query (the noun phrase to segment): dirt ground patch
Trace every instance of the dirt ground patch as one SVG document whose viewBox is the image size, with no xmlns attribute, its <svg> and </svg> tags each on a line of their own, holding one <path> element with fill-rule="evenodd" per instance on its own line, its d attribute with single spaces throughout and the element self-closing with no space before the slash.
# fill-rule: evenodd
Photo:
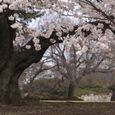
<svg viewBox="0 0 115 115">
<path fill-rule="evenodd" d="M 0 115 L 115 115 L 115 103 L 40 103 L 36 105 L 29 105 L 31 104 L 27 105 L 19 106 L 3 105 L 0 105 Z"/>
</svg>

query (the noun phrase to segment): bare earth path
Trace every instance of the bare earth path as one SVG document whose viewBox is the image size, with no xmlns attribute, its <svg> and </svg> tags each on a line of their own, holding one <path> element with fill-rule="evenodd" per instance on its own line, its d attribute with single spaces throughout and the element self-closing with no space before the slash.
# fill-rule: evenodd
<svg viewBox="0 0 115 115">
<path fill-rule="evenodd" d="M 115 105 L 114 101 L 113 103 L 90 103 L 76 102 L 78 103 L 70 102 L 40 102 L 40 103 L 24 105 L 22 106 L 0 105 L 0 115 L 115 115 Z"/>
</svg>

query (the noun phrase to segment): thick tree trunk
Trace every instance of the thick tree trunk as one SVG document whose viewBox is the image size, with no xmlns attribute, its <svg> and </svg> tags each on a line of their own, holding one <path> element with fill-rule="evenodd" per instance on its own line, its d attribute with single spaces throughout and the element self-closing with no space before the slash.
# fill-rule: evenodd
<svg viewBox="0 0 115 115">
<path fill-rule="evenodd" d="M 1 78 L 0 76 L 0 103 L 10 103 L 8 93 L 8 85 L 9 79 L 10 78 L 6 77 Z"/>
<path fill-rule="evenodd" d="M 10 103 L 9 94 L 9 88 L 8 90 L 9 86 L 8 87 L 9 83 L 9 82 L 11 78 L 12 75 L 13 77 L 12 64 L 9 65 L 9 60 L 10 60 L 13 53 L 13 42 L 12 42 L 15 37 L 15 30 L 14 30 L 10 27 L 10 23 L 7 19 L 7 17 L 5 13 L 1 13 L 0 16 L 0 102 L 6 103 Z"/>
<path fill-rule="evenodd" d="M 10 103 L 15 104 L 20 102 L 21 101 L 20 90 L 19 92 L 18 81 L 19 77 L 21 73 L 20 71 L 14 72 L 11 63 L 8 67 L 7 65 L 5 69 L 4 67 L 4 71 L 3 69 L 0 75 L 0 101 L 1 103 L 5 103 L 9 104 Z"/>
<path fill-rule="evenodd" d="M 112 92 L 111 101 L 115 101 L 115 86 L 112 86 L 111 88 Z"/>
<path fill-rule="evenodd" d="M 74 99 L 75 86 L 73 82 L 70 81 L 68 89 L 68 99 Z"/>
<path fill-rule="evenodd" d="M 22 72 L 23 71 L 18 71 L 14 73 L 9 82 L 8 89 L 9 93 L 8 91 L 9 96 L 8 94 L 10 102 L 10 103 L 15 104 L 20 104 L 22 101 L 20 91 L 18 84 L 18 80 L 20 76 L 20 75 Z"/>
</svg>

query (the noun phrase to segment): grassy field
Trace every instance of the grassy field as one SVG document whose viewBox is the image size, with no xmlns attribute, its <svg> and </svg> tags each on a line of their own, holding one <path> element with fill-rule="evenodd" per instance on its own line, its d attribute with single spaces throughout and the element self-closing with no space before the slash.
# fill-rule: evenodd
<svg viewBox="0 0 115 115">
<path fill-rule="evenodd" d="M 82 103 L 78 102 L 80 103 L 41 103 L 35 104 L 31 105 L 33 104 L 28 104 L 20 106 L 3 105 L 0 105 L 0 115 L 115 115 L 115 103 Z"/>
<path fill-rule="evenodd" d="M 73 94 L 77 97 L 84 95 L 90 95 L 91 94 L 99 95 L 103 94 L 101 95 L 105 94 L 109 94 L 110 92 L 110 90 L 106 88 L 96 87 L 92 87 L 94 88 L 79 88 L 75 90 L 75 94 Z"/>
</svg>

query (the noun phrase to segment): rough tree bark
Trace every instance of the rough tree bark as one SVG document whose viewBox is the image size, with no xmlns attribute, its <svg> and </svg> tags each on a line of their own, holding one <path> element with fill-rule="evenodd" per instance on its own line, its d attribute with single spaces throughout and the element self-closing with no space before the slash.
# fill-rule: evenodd
<svg viewBox="0 0 115 115">
<path fill-rule="evenodd" d="M 13 52 L 13 48 L 12 41 L 14 36 L 15 38 L 15 31 L 10 29 L 9 24 L 5 15 L 4 14 L 0 14 L 0 101 L 2 102 L 6 102 L 4 103 L 8 102 L 9 104 L 8 93 L 8 87 L 10 78 L 12 75 L 12 65 L 9 65 L 9 61 Z"/>
<path fill-rule="evenodd" d="M 75 86 L 73 82 L 70 81 L 68 89 L 68 99 L 74 99 Z"/>
</svg>

